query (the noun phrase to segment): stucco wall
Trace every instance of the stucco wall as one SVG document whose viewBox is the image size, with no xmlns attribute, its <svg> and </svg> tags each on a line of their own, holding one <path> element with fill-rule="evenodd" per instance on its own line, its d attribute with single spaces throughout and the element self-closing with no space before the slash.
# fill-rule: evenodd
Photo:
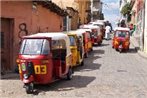
<svg viewBox="0 0 147 98">
<path fill-rule="evenodd" d="M 38 31 L 42 32 L 46 32 L 57 31 L 62 31 L 62 17 L 60 16 L 55 13 L 51 12 L 45 8 L 40 5 L 38 5 L 36 11 L 33 11 L 32 14 L 32 25 L 33 23 L 32 28 L 32 32 L 40 32 Z"/>
<path fill-rule="evenodd" d="M 58 31 L 62 31 L 62 24 L 63 22 L 62 17 L 53 12 L 49 11 L 49 9 L 47 9 L 41 6 L 42 5 L 37 5 L 36 9 L 34 10 L 32 7 L 32 2 L 30 1 L 2 1 L 1 4 L 1 17 L 6 18 L 12 18 L 14 21 L 13 28 L 14 26 L 14 31 L 13 31 L 9 33 L 13 33 L 13 58 L 10 59 L 14 61 L 13 62 L 12 66 L 14 66 L 17 55 L 18 54 L 20 45 L 19 46 L 20 38 L 18 36 L 20 29 L 19 30 L 19 25 L 22 23 L 26 23 L 26 28 L 28 32 L 28 35 L 39 32 L 47 32 Z"/>
<path fill-rule="evenodd" d="M 144 36 L 144 50 L 146 54 L 147 52 L 147 0 L 145 3 L 145 23 Z"/>
</svg>

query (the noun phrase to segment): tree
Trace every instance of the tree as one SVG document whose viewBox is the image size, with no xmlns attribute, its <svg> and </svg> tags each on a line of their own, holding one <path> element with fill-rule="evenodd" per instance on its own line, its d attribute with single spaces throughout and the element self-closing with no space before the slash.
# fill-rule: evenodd
<svg viewBox="0 0 147 98">
<path fill-rule="evenodd" d="M 131 14 L 131 9 L 132 9 L 130 4 L 128 3 L 125 5 L 124 5 L 121 11 L 121 12 L 123 16 L 127 16 L 127 21 L 130 21 L 131 20 L 131 16 L 130 12 Z"/>
</svg>

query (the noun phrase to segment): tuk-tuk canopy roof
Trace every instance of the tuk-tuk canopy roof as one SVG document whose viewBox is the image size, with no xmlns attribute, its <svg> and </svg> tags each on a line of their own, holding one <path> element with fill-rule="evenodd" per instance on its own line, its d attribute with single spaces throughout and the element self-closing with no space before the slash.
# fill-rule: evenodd
<svg viewBox="0 0 147 98">
<path fill-rule="evenodd" d="M 82 34 L 86 32 L 84 29 L 78 29 L 77 28 L 76 33 L 81 33 Z"/>
<path fill-rule="evenodd" d="M 130 31 L 130 29 L 125 27 L 117 27 L 113 30 L 118 31 Z"/>
<path fill-rule="evenodd" d="M 46 37 L 52 38 L 52 40 L 53 40 L 65 39 L 65 40 L 69 37 L 67 35 L 62 33 L 63 32 L 55 32 L 53 33 L 47 32 L 45 33 L 39 33 L 27 36 L 24 37 L 28 37 L 30 38 L 33 37 L 31 38 L 39 37 L 43 37 L 41 38 Z"/>
<path fill-rule="evenodd" d="M 76 34 L 76 30 L 73 30 L 65 32 L 65 34 Z"/>
<path fill-rule="evenodd" d="M 68 31 L 67 34 L 76 34 L 79 38 L 79 36 L 82 37 L 83 37 L 82 34 L 83 33 L 86 31 L 79 29 L 78 30 Z"/>
<path fill-rule="evenodd" d="M 83 28 L 88 29 L 99 29 L 100 27 L 99 26 L 88 24 L 90 25 L 84 25 Z"/>
<path fill-rule="evenodd" d="M 97 20 L 94 22 L 103 22 L 103 23 L 107 21 L 108 20 Z"/>
<path fill-rule="evenodd" d="M 81 29 L 89 32 L 92 32 L 92 30 L 88 28 L 83 28 Z"/>
<path fill-rule="evenodd" d="M 66 44 L 67 51 L 67 55 L 70 55 L 71 54 L 70 47 L 70 41 L 68 35 L 63 33 L 64 32 L 57 32 L 53 33 L 48 32 L 44 33 L 39 33 L 27 36 L 24 37 L 27 38 L 46 38 L 47 37 L 52 39 L 53 40 L 65 40 Z"/>
<path fill-rule="evenodd" d="M 99 25 L 104 26 L 105 25 L 104 22 L 100 21 L 95 21 L 97 22 L 90 22 L 89 24 L 95 25 Z"/>
</svg>

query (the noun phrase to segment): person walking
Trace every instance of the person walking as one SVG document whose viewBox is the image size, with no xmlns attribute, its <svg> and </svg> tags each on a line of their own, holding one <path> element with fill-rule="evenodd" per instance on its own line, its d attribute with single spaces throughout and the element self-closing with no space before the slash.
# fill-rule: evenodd
<svg viewBox="0 0 147 98">
<path fill-rule="evenodd" d="M 110 34 L 111 28 L 108 24 L 105 28 L 106 29 L 105 32 L 105 39 L 108 40 L 110 39 Z"/>
</svg>

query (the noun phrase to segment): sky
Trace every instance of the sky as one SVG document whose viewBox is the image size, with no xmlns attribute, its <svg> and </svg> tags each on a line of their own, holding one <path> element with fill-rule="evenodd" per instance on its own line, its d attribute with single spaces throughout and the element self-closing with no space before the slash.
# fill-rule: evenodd
<svg viewBox="0 0 147 98">
<path fill-rule="evenodd" d="M 107 20 L 112 24 L 113 28 L 115 27 L 117 22 L 118 22 L 119 18 L 119 0 L 101 0 L 103 3 L 103 11 L 105 20 Z"/>
</svg>

